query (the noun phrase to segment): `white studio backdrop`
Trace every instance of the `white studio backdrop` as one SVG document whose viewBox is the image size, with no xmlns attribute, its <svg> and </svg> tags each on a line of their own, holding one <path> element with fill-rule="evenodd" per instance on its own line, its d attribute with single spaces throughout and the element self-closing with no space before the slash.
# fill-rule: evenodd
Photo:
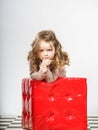
<svg viewBox="0 0 98 130">
<path fill-rule="evenodd" d="M 56 34 L 58 39 L 61 43 L 63 47 L 63 49 L 69 53 L 71 63 L 69 67 L 67 67 L 67 77 L 86 77 L 87 79 L 88 90 L 87 109 L 88 115 L 98 115 L 98 57 L 97 59 L 98 51 L 98 46 L 97 48 L 98 40 L 98 0 L 0 0 L 0 7 L 1 11 L 0 18 L 1 18 L 0 23 L 0 59 L 1 57 L 0 66 L 0 115 L 21 115 L 21 109 L 22 103 L 21 98 L 21 83 L 22 79 L 29 76 L 29 65 L 27 59 L 28 52 L 31 48 L 31 43 L 35 36 L 37 32 L 45 29 L 49 29 L 53 30 Z"/>
</svg>

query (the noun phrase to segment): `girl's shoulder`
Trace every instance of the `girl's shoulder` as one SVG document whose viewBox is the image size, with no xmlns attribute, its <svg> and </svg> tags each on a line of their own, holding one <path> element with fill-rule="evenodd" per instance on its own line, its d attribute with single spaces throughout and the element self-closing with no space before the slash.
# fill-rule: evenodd
<svg viewBox="0 0 98 130">
<path fill-rule="evenodd" d="M 61 71 L 65 71 L 65 66 L 60 66 L 56 68 L 55 71 L 56 72 Z"/>
</svg>

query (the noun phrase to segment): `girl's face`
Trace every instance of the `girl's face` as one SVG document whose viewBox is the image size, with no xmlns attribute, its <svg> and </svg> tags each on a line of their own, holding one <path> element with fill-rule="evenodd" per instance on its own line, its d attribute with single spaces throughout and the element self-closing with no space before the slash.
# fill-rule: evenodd
<svg viewBox="0 0 98 130">
<path fill-rule="evenodd" d="M 53 41 L 47 42 L 43 40 L 41 40 L 39 44 L 39 49 L 38 56 L 40 60 L 46 59 L 53 60 L 55 53 L 55 49 L 52 42 Z"/>
</svg>

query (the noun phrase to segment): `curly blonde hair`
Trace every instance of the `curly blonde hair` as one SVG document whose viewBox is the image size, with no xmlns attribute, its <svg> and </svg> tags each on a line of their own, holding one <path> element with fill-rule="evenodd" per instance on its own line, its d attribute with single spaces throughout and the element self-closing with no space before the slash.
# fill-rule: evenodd
<svg viewBox="0 0 98 130">
<path fill-rule="evenodd" d="M 56 37 L 55 33 L 53 31 L 49 30 L 42 30 L 44 31 L 40 31 L 36 36 L 35 39 L 32 43 L 31 45 L 32 47 L 31 51 L 29 53 L 27 58 L 30 63 L 30 70 L 31 72 L 38 71 L 39 69 L 40 60 L 37 56 L 37 53 L 39 49 L 39 46 L 40 40 L 43 40 L 47 42 L 52 42 L 54 47 L 55 47 L 55 49 L 54 62 L 53 60 L 51 67 L 50 65 L 50 69 L 53 71 L 57 68 L 65 65 L 69 65 L 69 58 L 67 52 L 63 51 L 62 52 L 62 47 L 60 43 Z"/>
</svg>

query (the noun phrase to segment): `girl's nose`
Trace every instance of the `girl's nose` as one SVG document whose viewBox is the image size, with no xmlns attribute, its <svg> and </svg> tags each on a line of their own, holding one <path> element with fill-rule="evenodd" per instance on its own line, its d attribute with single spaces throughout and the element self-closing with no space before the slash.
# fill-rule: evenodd
<svg viewBox="0 0 98 130">
<path fill-rule="evenodd" d="M 48 52 L 46 51 L 44 51 L 44 55 L 48 55 Z"/>
</svg>

